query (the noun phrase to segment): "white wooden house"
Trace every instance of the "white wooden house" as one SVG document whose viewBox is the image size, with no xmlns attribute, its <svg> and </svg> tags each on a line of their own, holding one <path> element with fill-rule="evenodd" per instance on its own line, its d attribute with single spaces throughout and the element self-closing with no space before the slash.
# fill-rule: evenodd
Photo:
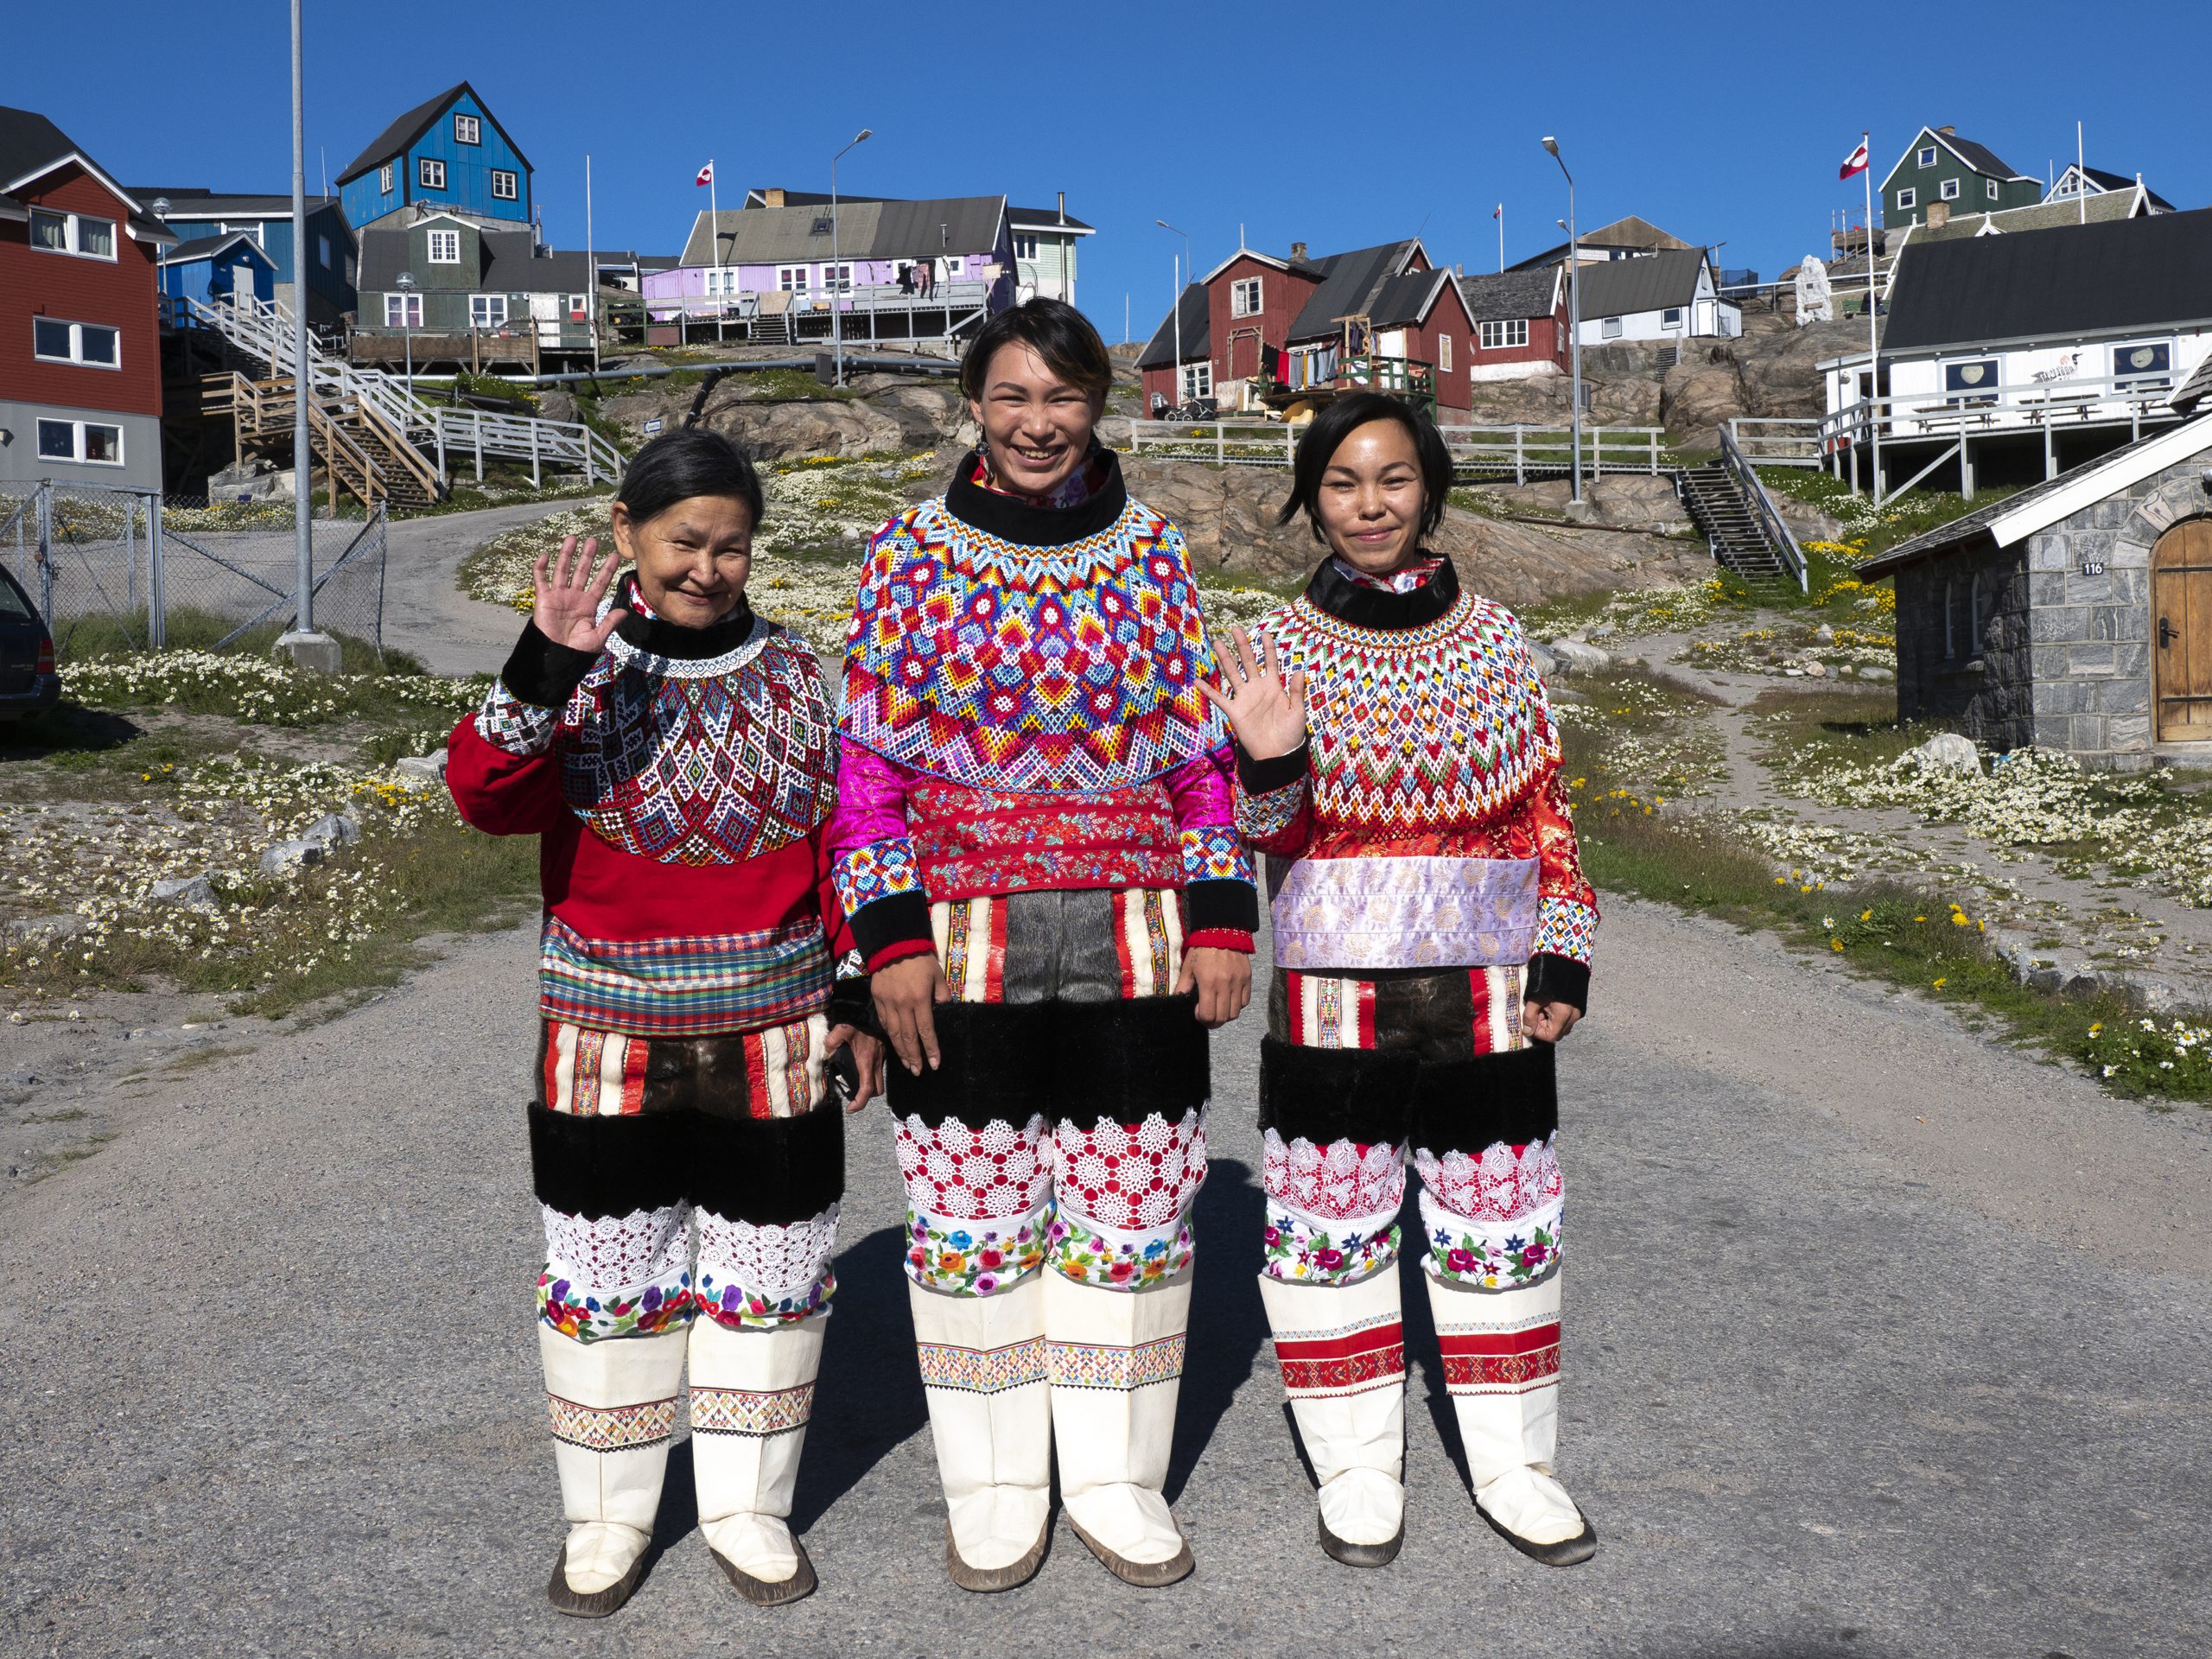
<svg viewBox="0 0 2212 1659">
<path fill-rule="evenodd" d="M 1579 276 L 1579 340 L 1586 346 L 1626 340 L 1665 340 L 1741 335 L 1742 323 L 1740 307 L 1719 295 L 1710 261 L 1702 249 L 1666 251 L 1580 266 Z"/>
</svg>

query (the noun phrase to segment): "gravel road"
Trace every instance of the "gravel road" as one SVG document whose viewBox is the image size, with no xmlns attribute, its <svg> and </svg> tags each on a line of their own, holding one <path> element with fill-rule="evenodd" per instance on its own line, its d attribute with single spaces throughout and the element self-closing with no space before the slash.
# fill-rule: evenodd
<svg viewBox="0 0 2212 1659">
<path fill-rule="evenodd" d="M 528 930 L 467 939 L 402 988 L 342 1018 L 173 1071 L 107 1114 L 117 1139 L 0 1208 L 7 1478 L 0 1510 L 0 1650 L 11 1655 L 902 1655 L 1503 1652 L 1672 1656 L 2202 1655 L 2211 1644 L 2212 1116 L 2149 1111 L 1966 1032 L 1954 1015 L 1711 923 L 1616 900 L 1603 936 L 1593 1016 L 1561 1054 L 1574 1230 L 1569 1252 L 1563 1473 L 1600 1529 L 1597 1560 L 1563 1573 L 1526 1563 L 1477 1522 L 1440 1428 L 1447 1412 L 1420 1295 L 1410 1298 L 1409 1539 L 1394 1567 L 1356 1573 L 1319 1554 L 1306 1479 L 1292 1452 L 1256 1292 L 1255 1017 L 1217 1042 L 1214 1174 L 1201 1200 L 1198 1306 L 1171 1489 L 1200 1563 L 1185 1585 L 1148 1595 L 1111 1580 L 1062 1527 L 1040 1579 L 1004 1597 L 966 1596 L 944 1578 L 939 1501 L 896 1267 L 899 1196 L 882 1107 L 855 1121 L 840 1290 L 797 1515 L 823 1580 L 819 1595 L 776 1612 L 740 1603 L 703 1557 L 680 1446 L 663 1522 L 667 1549 L 631 1608 L 602 1625 L 560 1619 L 541 1593 L 561 1529 L 528 1320 L 537 1242 L 520 1110 L 531 988 Z"/>
<path fill-rule="evenodd" d="M 512 649 L 520 629 L 520 616 L 505 607 L 468 598 L 458 590 L 455 577 L 465 556 L 506 531 L 543 518 L 573 503 L 534 503 L 391 522 L 388 532 L 384 632 L 385 639 L 416 654 L 433 673 L 454 676 L 496 671 Z"/>
</svg>

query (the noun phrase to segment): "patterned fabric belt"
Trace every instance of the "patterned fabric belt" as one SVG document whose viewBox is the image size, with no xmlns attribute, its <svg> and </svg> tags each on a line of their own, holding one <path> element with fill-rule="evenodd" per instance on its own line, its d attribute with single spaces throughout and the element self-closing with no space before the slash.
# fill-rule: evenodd
<svg viewBox="0 0 2212 1659">
<path fill-rule="evenodd" d="M 1268 879 L 1277 965 L 1290 969 L 1397 969 L 1489 965 L 1524 962 L 1529 957 L 1538 920 L 1538 860 L 1389 856 L 1269 861 Z"/>
<path fill-rule="evenodd" d="M 555 915 L 547 915 L 541 938 L 540 1012 L 543 1019 L 645 1036 L 723 1033 L 754 1029 L 800 1019 L 823 1005 L 831 988 L 834 969 L 819 918 L 806 918 L 785 926 L 753 931 L 632 942 L 588 939 Z"/>
</svg>

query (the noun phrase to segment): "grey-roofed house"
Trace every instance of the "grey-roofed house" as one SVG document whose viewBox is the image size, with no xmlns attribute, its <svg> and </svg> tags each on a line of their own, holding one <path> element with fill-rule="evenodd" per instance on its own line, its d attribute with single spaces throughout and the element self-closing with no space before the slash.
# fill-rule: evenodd
<svg viewBox="0 0 2212 1659">
<path fill-rule="evenodd" d="M 1205 283 L 1193 282 L 1185 287 L 1177 307 L 1163 318 L 1135 361 L 1147 390 L 1147 404 L 1154 409 L 1212 395 L 1209 294 Z"/>
<path fill-rule="evenodd" d="M 761 203 L 696 215 L 679 265 L 642 277 L 648 312 L 657 322 L 701 319 L 757 340 L 827 340 L 833 295 L 846 316 L 844 333 L 852 339 L 948 338 L 963 334 L 1014 301 L 1016 276 L 1008 215 L 1004 196 L 910 200 L 841 198 L 838 204 L 790 200 L 796 194 L 770 189 Z"/>
<path fill-rule="evenodd" d="M 1626 259 L 1583 264 L 1579 270 L 1580 338 L 1584 346 L 1625 340 L 1679 340 L 1690 338 L 1736 337 L 1743 332 L 1740 307 L 1719 294 L 1713 267 L 1703 249 L 1663 251 Z"/>
<path fill-rule="evenodd" d="M 1900 256 L 1906 247 L 1974 236 L 2015 234 L 2027 231 L 2061 229 L 2148 215 L 2153 212 L 2148 194 L 2131 185 L 2126 191 L 2087 195 L 2078 199 L 2045 201 L 2004 210 L 1950 213 L 1939 204 L 1924 220 L 1888 238 L 1888 247 Z"/>
<path fill-rule="evenodd" d="M 386 365 L 411 359 L 417 371 L 430 364 L 470 367 L 589 357 L 596 313 L 588 255 L 583 251 L 557 251 L 540 247 L 528 230 L 497 231 L 456 216 L 437 215 L 401 228 L 371 230 L 360 237 L 359 315 L 350 342 L 354 360 Z"/>
<path fill-rule="evenodd" d="M 1637 215 L 1630 215 L 1591 230 L 1580 232 L 1574 245 L 1583 263 L 1598 263 L 1634 257 L 1657 251 L 1679 251 L 1697 247 Z M 1570 257 L 1570 245 L 1565 241 L 1510 265 L 1509 272 L 1535 271 L 1562 264 Z"/>
<path fill-rule="evenodd" d="M 291 201 L 289 194 L 225 193 L 201 187 L 134 187 L 142 201 L 165 200 L 170 205 L 162 217 L 170 228 L 188 240 L 241 231 L 251 236 L 274 265 L 274 298 L 289 310 L 296 305 L 298 276 L 292 256 Z M 308 320 L 319 327 L 335 328 L 356 308 L 358 240 L 339 196 L 310 194 L 305 200 L 307 244 L 306 279 Z"/>
<path fill-rule="evenodd" d="M 1961 137 L 1948 124 L 1922 128 L 1878 188 L 1885 227 L 1892 231 L 1927 219 L 1931 207 L 1941 207 L 1952 214 L 2026 207 L 2044 200 L 2044 182 L 2012 168 L 1986 145 Z"/>
<path fill-rule="evenodd" d="M 1973 512 L 1861 564 L 1861 579 L 1896 582 L 1898 706 L 1903 717 L 1955 722 L 1967 734 L 1999 751 L 2032 747 L 2070 752 L 2088 766 L 2138 771 L 2164 757 L 2212 760 L 2212 414 L 2163 429 Z"/>
<path fill-rule="evenodd" d="M 2173 204 L 2144 185 L 2141 175 L 2129 175 L 2072 162 L 2059 175 L 2044 198 L 2049 202 L 2070 201 L 2082 195 L 2092 199 L 2110 193 L 2128 194 L 2141 191 L 2150 212 L 2161 213 L 2176 211 Z"/>
<path fill-rule="evenodd" d="M 1076 304 L 1077 247 L 1080 238 L 1095 234 L 1096 228 L 1067 213 L 1065 193 L 1059 193 L 1055 208 L 1028 208 L 1010 206 L 1007 210 L 1018 289 L 1022 295 L 1058 299 Z"/>
<path fill-rule="evenodd" d="M 1457 284 L 1475 330 L 1468 373 L 1475 380 L 1509 379 L 1567 372 L 1569 355 L 1569 335 L 1564 268 L 1550 265 L 1530 270 L 1461 276 Z"/>
</svg>

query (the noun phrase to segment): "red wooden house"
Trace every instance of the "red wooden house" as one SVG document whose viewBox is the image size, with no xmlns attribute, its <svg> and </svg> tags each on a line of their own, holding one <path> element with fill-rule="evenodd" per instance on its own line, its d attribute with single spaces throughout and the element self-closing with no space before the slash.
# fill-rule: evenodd
<svg viewBox="0 0 2212 1659">
<path fill-rule="evenodd" d="M 1475 380 L 1508 379 L 1567 372 L 1571 346 L 1568 304 L 1562 265 L 1542 269 L 1461 276 L 1457 284 L 1473 327 L 1468 370 Z"/>
<path fill-rule="evenodd" d="M 162 378 L 157 305 L 159 254 L 179 239 L 52 123 L 35 112 L 0 106 L 0 484 L 41 480 L 145 489 L 162 487 Z"/>
<path fill-rule="evenodd" d="M 1287 258 L 1243 248 L 1186 289 L 1179 305 L 1180 357 L 1177 354 L 1178 314 L 1165 319 L 1138 359 L 1148 406 L 1213 397 L 1224 410 L 1269 409 L 1287 412 L 1361 385 L 1414 397 L 1445 419 L 1465 419 L 1471 406 L 1467 364 L 1473 325 L 1451 273 L 1434 268 L 1417 238 L 1312 259 L 1304 243 L 1294 244 Z"/>
</svg>

